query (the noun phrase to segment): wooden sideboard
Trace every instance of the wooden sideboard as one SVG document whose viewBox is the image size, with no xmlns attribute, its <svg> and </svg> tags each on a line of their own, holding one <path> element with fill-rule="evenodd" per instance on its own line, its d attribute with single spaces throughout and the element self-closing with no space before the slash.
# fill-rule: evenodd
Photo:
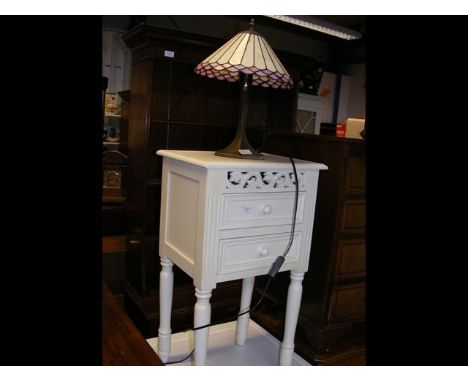
<svg viewBox="0 0 468 382">
<path fill-rule="evenodd" d="M 304 289 L 298 325 L 300 330 L 296 334 L 296 349 L 312 362 L 319 364 L 363 364 L 365 360 L 364 332 L 366 287 L 365 282 L 365 143 L 360 140 L 322 136 L 293 134 L 281 134 L 272 132 L 269 137 L 266 151 L 286 155 L 293 155 L 298 158 L 327 164 L 329 170 L 320 173 L 313 237 L 308 271 L 305 276 L 303 284 Z M 270 285 L 267 296 L 271 302 L 254 319 L 274 333 L 281 339 L 281 332 L 274 323 L 274 315 L 281 322 L 286 299 L 287 279 L 281 273 L 276 280 Z"/>
</svg>

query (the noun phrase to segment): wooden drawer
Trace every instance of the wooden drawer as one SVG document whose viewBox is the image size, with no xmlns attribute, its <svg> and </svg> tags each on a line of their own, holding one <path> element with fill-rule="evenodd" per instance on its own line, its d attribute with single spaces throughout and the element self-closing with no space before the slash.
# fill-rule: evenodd
<svg viewBox="0 0 468 382">
<path fill-rule="evenodd" d="M 348 162 L 347 172 L 346 179 L 346 191 L 352 193 L 365 193 L 365 187 L 366 183 L 365 178 L 365 165 L 364 158 L 351 157 Z"/>
<path fill-rule="evenodd" d="M 351 199 L 344 202 L 341 224 L 341 229 L 342 233 L 359 233 L 364 234 L 365 230 L 365 200 L 363 199 L 355 200 Z"/>
<path fill-rule="evenodd" d="M 282 255 L 287 246 L 290 237 L 290 233 L 283 233 L 283 234 L 248 237 L 232 239 L 224 239 L 219 241 L 219 247 L 218 251 L 219 255 L 218 274 L 223 274 L 256 269 L 267 267 L 269 268 L 277 257 Z M 295 232 L 293 243 L 285 259 L 285 264 L 292 262 L 298 261 L 301 244 L 302 233 Z"/>
<path fill-rule="evenodd" d="M 352 320 L 357 320 L 364 319 L 365 311 L 365 283 L 360 283 L 347 286 L 336 286 L 333 290 L 330 303 L 329 322 L 333 323 Z"/>
<path fill-rule="evenodd" d="M 351 239 L 347 240 L 341 239 L 338 243 L 335 272 L 335 277 L 340 278 L 363 277 L 365 274 L 365 239 Z"/>
<path fill-rule="evenodd" d="M 274 193 L 223 194 L 223 201 L 221 225 L 220 229 L 253 228 L 258 227 L 284 225 L 291 224 L 295 197 L 295 192 L 285 192 L 279 193 Z M 299 192 L 296 220 L 296 224 L 301 224 L 303 221 L 303 213 L 305 192 Z"/>
</svg>

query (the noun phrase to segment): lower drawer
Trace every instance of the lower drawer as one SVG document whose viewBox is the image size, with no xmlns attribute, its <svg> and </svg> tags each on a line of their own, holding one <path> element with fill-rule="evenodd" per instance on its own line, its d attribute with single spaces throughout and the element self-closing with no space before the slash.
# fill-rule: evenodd
<svg viewBox="0 0 468 382">
<path fill-rule="evenodd" d="M 218 274 L 223 274 L 269 267 L 277 257 L 283 254 L 289 241 L 290 233 L 283 233 L 285 234 L 267 235 L 220 240 L 218 252 L 219 253 Z M 285 259 L 285 263 L 298 261 L 301 244 L 302 233 L 296 231 L 292 245 Z"/>
<path fill-rule="evenodd" d="M 364 319 L 365 311 L 365 283 L 356 284 L 345 286 L 338 286 L 333 289 L 330 303 L 329 320 L 330 323 L 339 322 L 347 320 L 357 320 Z"/>
<path fill-rule="evenodd" d="M 361 199 L 356 200 L 353 199 L 344 201 L 343 210 L 343 215 L 341 221 L 341 229 L 342 233 L 357 233 L 364 234 L 365 230 L 365 200 Z"/>
<path fill-rule="evenodd" d="M 337 258 L 335 269 L 335 278 L 344 279 L 363 277 L 365 274 L 365 239 L 342 239 L 338 241 Z"/>
</svg>

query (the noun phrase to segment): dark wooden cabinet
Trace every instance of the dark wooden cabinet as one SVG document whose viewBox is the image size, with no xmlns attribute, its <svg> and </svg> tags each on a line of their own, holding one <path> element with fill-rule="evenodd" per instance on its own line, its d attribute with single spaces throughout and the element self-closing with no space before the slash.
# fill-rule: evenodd
<svg viewBox="0 0 468 382">
<path fill-rule="evenodd" d="M 155 152 L 160 149 L 216 150 L 227 146 L 234 137 L 238 115 L 239 85 L 198 76 L 194 72 L 194 67 L 226 41 L 220 39 L 142 24 L 123 35 L 123 39 L 132 51 L 132 66 L 129 119 L 127 146 L 127 246 L 125 291 L 126 289 L 126 309 L 147 336 L 157 336 L 159 271 L 158 242 L 162 160 Z M 247 131 L 250 141 L 255 148 L 260 146 L 267 130 L 284 131 L 290 130 L 293 122 L 296 96 L 295 91 L 262 88 L 254 86 L 250 95 Z M 192 280 L 175 268 L 175 280 L 173 330 L 184 329 L 191 326 L 193 306 L 193 291 Z M 229 283 L 218 287 L 213 298 L 213 322 L 223 315 L 234 316 L 239 303 L 240 289 L 238 283 Z M 307 59 L 277 53 L 292 77 L 297 79 Z"/>
<path fill-rule="evenodd" d="M 276 152 L 326 164 L 330 170 L 321 172 L 319 182 L 313 236 L 309 266 L 303 282 L 303 293 L 295 347 L 311 361 L 317 364 L 363 364 L 365 360 L 364 335 L 366 289 L 365 284 L 365 209 L 365 146 L 363 141 L 353 139 L 293 134 L 280 134 L 272 133 L 268 140 L 268 148 L 270 152 Z M 267 296 L 270 300 L 270 315 L 276 309 L 280 318 L 283 311 L 290 276 L 280 273 L 270 285 Z M 259 322 L 280 337 L 281 333 L 271 322 L 271 317 L 266 320 L 264 312 L 256 317 Z"/>
</svg>

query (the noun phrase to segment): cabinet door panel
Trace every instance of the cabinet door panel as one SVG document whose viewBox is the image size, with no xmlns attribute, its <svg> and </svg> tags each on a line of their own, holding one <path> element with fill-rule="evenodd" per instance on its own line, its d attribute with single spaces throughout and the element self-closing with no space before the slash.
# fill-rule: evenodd
<svg viewBox="0 0 468 382">
<path fill-rule="evenodd" d="M 361 193 L 365 193 L 365 169 L 364 158 L 360 157 L 351 157 L 349 160 L 348 167 L 346 185 L 346 189 L 348 192 L 357 193 L 357 192 Z"/>
<path fill-rule="evenodd" d="M 343 213 L 342 218 L 341 229 L 343 233 L 358 233 L 363 234 L 365 230 L 365 200 L 346 200 L 343 207 Z"/>
<path fill-rule="evenodd" d="M 338 278 L 363 277 L 365 273 L 365 243 L 364 239 L 340 240 L 338 244 L 336 265 L 335 272 L 335 276 Z"/>
<path fill-rule="evenodd" d="M 364 319 L 365 309 L 365 287 L 364 283 L 347 286 L 338 286 L 333 289 L 329 314 L 329 322 L 334 323 L 344 321 Z"/>
</svg>

